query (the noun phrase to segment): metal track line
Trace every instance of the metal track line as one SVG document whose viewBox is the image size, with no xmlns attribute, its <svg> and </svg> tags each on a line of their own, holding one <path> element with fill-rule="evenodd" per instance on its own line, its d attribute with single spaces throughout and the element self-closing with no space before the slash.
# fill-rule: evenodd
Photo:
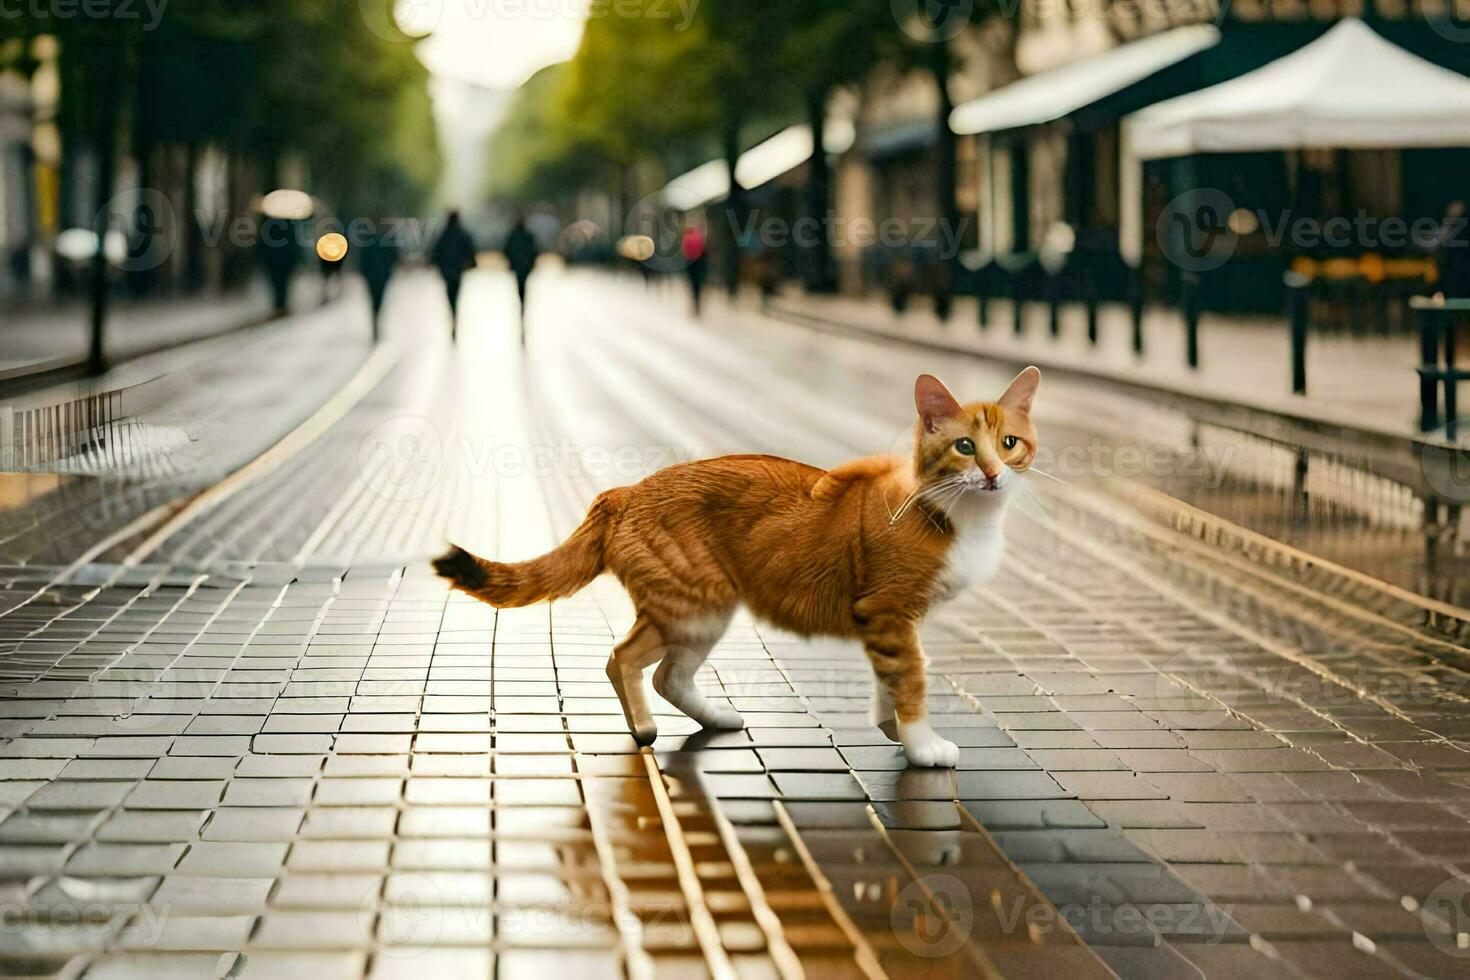
<svg viewBox="0 0 1470 980">
<path fill-rule="evenodd" d="M 888 976 L 873 949 L 836 897 L 835 889 L 820 868 L 781 801 L 773 800 L 772 805 L 781 826 L 799 857 L 830 916 L 854 947 L 856 965 L 869 980 L 887 980 Z"/>
<path fill-rule="evenodd" d="M 593 841 L 593 848 L 598 860 L 603 881 L 609 896 L 610 916 L 620 938 L 628 980 L 654 980 L 655 972 L 651 957 L 644 948 L 642 924 L 637 914 L 632 911 L 629 890 L 618 874 L 608 830 L 588 789 L 589 777 L 583 774 L 578 779 Z"/>
<path fill-rule="evenodd" d="M 689 918 L 714 980 L 737 980 L 737 974 L 722 944 L 716 923 L 704 900 L 703 891 L 692 855 L 676 815 L 661 773 L 650 749 L 645 747 L 641 753 L 675 866 L 677 877 L 687 905 Z"/>
<path fill-rule="evenodd" d="M 1234 536 L 1243 544 L 1278 554 L 1295 564 L 1322 569 L 1356 584 L 1372 588 L 1402 602 L 1419 608 L 1430 614 L 1463 623 L 1470 623 L 1470 610 L 1429 597 L 1416 594 L 1401 587 L 1301 550 L 1204 511 L 1169 495 L 1142 484 L 1130 483 L 1120 496 L 1132 504 L 1171 510 L 1197 523 Z M 1404 625 L 1295 583 L 1284 582 L 1271 575 L 1272 584 L 1282 584 L 1332 605 L 1341 612 L 1410 632 Z M 1234 564 L 1242 560 L 1233 556 L 1220 554 L 1218 549 L 1211 553 Z M 1190 539 L 1195 548 L 1201 547 L 1195 537 L 1176 530 L 1181 536 Z M 1077 492 L 1068 487 L 1069 497 Z M 1155 524 L 1153 530 L 1156 535 L 1159 530 Z M 1265 577 L 1259 569 L 1255 573 Z M 1427 638 L 1416 634 L 1417 639 Z"/>
<path fill-rule="evenodd" d="M 914 883 L 918 884 L 930 906 L 953 928 L 959 927 L 945 910 L 944 903 L 935 901 L 935 894 L 913 864 L 894 843 L 872 804 L 868 803 L 865 808 L 869 821 L 891 853 L 908 873 Z M 963 948 L 983 977 L 999 979 L 1002 975 L 977 944 L 970 942 L 966 935 Z"/>
<path fill-rule="evenodd" d="M 780 975 L 788 980 L 804 980 L 805 974 L 799 959 L 787 941 L 781 921 L 767 901 L 764 890 L 745 850 L 739 840 L 736 828 L 720 810 L 717 801 L 712 802 L 706 793 L 707 809 L 716 827 L 739 882 L 750 903 L 753 916 L 766 938 L 767 949 Z"/>
</svg>

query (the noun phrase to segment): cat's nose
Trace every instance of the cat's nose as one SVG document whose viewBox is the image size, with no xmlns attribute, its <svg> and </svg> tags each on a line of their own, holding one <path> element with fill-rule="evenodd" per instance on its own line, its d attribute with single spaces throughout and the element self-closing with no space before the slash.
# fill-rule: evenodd
<svg viewBox="0 0 1470 980">
<path fill-rule="evenodd" d="M 999 468 L 991 468 L 982 464 L 980 468 L 986 479 L 988 489 L 994 489 L 1000 477 L 1001 473 Z"/>
</svg>

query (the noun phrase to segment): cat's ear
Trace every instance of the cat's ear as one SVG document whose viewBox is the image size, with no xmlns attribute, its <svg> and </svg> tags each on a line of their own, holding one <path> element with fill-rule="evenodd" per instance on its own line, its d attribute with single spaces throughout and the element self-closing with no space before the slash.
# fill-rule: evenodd
<svg viewBox="0 0 1470 980">
<path fill-rule="evenodd" d="M 919 376 L 915 385 L 915 403 L 918 414 L 926 429 L 931 432 L 935 430 L 935 421 L 940 418 L 962 416 L 963 408 L 943 384 L 934 376 L 925 374 Z"/>
<path fill-rule="evenodd" d="M 1029 414 L 1040 382 L 1040 371 L 1034 366 L 1028 366 L 1017 375 L 997 401 L 1002 408 L 1023 414 Z"/>
</svg>

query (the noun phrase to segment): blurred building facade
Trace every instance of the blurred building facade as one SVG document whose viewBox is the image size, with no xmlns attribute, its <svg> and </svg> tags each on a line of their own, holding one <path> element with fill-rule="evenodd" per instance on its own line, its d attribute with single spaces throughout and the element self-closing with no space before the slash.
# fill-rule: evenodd
<svg viewBox="0 0 1470 980">
<path fill-rule="evenodd" d="M 1121 201 L 1124 118 L 1151 105 L 1244 75 L 1309 44 L 1345 18 L 1360 18 L 1393 45 L 1461 75 L 1470 75 L 1470 49 L 1452 9 L 1433 0 L 1245 0 L 1219 5 L 1199 0 L 1167 0 L 1146 4 L 1100 0 L 1084 6 L 1020 2 L 1013 16 L 968 23 L 945 42 L 951 58 L 944 101 L 928 67 L 881 64 L 858 85 L 837 92 L 828 107 L 829 116 L 855 133 L 844 148 L 830 145 L 830 244 L 843 291 L 935 291 L 947 264 L 957 291 L 1030 299 L 1089 299 L 1179 303 L 1183 270 L 1166 258 L 1161 235 L 1145 234 L 1142 262 L 1135 268 L 1123 259 L 1119 231 L 1130 217 L 1152 230 L 1179 196 L 1192 188 L 1216 188 L 1235 205 L 1237 243 L 1228 263 L 1203 278 L 1195 298 L 1203 307 L 1242 313 L 1283 314 L 1286 268 L 1334 269 L 1347 286 L 1321 280 L 1344 316 L 1355 316 L 1355 289 L 1386 305 L 1435 285 L 1443 256 L 1422 239 L 1395 245 L 1366 240 L 1312 244 L 1281 240 L 1280 221 L 1360 216 L 1424 227 L 1466 201 L 1470 147 L 1310 149 L 1194 154 L 1146 163 L 1141 203 Z M 755 228 L 763 215 L 800 216 L 808 166 L 793 159 L 786 168 L 743 184 Z M 801 270 L 798 244 L 786 241 L 773 249 L 787 275 Z M 952 206 L 943 192 L 945 136 L 954 140 Z M 712 206 L 725 191 L 711 184 L 698 202 Z M 722 167 L 713 161 L 678 180 Z"/>
</svg>

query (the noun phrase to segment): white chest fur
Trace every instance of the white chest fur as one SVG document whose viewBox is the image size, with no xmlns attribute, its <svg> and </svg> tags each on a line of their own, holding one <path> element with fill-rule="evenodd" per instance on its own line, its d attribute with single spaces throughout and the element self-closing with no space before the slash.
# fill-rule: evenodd
<svg viewBox="0 0 1470 980">
<path fill-rule="evenodd" d="M 952 515 L 954 537 L 950 545 L 945 564 L 936 586 L 936 599 L 941 602 L 951 599 L 967 589 L 985 584 L 998 573 L 1004 554 L 1003 506 L 966 508 Z"/>
</svg>

